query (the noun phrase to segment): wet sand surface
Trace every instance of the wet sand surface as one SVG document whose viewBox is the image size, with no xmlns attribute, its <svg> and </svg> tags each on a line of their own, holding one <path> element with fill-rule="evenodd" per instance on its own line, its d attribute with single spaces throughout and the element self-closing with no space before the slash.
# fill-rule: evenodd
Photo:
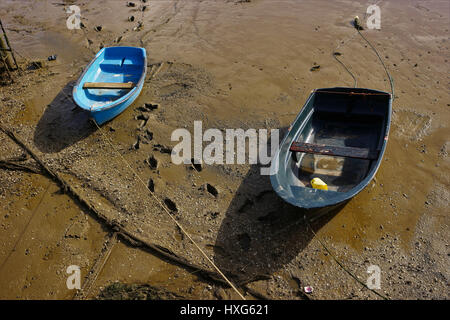
<svg viewBox="0 0 450 320">
<path fill-rule="evenodd" d="M 365 284 L 370 264 L 381 268 L 381 289 L 375 291 L 391 299 L 448 299 L 449 187 L 449 47 L 450 9 L 448 1 L 380 1 L 382 29 L 362 31 L 380 52 L 396 84 L 389 144 L 381 166 L 373 182 L 344 207 L 312 224 L 314 233 L 303 223 L 301 211 L 286 204 L 272 190 L 268 176 L 261 176 L 257 165 L 174 165 L 170 156 L 172 131 L 181 127 L 193 132 L 194 121 L 202 121 L 203 129 L 213 128 L 272 129 L 289 127 L 313 88 L 353 85 L 353 80 L 331 55 L 337 49 L 341 59 L 355 75 L 359 87 L 390 91 L 389 82 L 378 59 L 349 23 L 355 15 L 364 16 L 368 3 L 364 1 L 151 1 L 134 1 L 137 7 L 126 7 L 127 1 L 1 1 L 0 15 L 23 71 L 12 85 L 0 86 L 0 124 L 14 131 L 51 169 L 57 172 L 105 218 L 127 232 L 207 270 L 215 270 L 162 209 L 120 158 L 117 150 L 147 185 L 151 180 L 157 197 L 177 207 L 172 214 L 219 268 L 244 292 L 246 298 L 295 299 L 381 299 L 349 275 L 348 271 Z M 32 159 L 23 160 L 24 151 L 0 131 L 0 161 L 21 158 L 20 162 L 39 173 L 0 169 L 0 243 L 0 299 L 55 299 L 120 297 L 123 288 L 149 285 L 164 293 L 156 298 L 238 299 L 233 290 L 142 247 L 135 247 L 47 177 Z M 71 100 L 72 85 L 101 46 L 138 45 L 147 48 L 149 70 L 141 96 L 125 111 L 99 130 Z M 80 265 L 84 289 L 77 293 L 66 288 L 67 266 Z M 84 29 L 70 31 L 66 26 L 68 5 L 79 5 Z M 43 67 L 34 71 L 25 68 L 33 61 L 42 61 Z M 114 283 L 119 293 L 108 295 L 103 290 Z M 303 294 L 304 285 L 315 289 L 310 295 Z M 319 71 L 309 71 L 314 64 L 320 65 Z M 152 109 L 143 108 L 145 103 L 158 106 Z M 55 53 L 57 61 L 45 61 Z"/>
</svg>

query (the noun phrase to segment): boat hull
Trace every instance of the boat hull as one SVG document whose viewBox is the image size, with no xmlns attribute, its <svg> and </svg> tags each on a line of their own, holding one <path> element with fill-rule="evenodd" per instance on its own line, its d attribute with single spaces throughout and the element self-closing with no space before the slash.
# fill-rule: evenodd
<svg viewBox="0 0 450 320">
<path fill-rule="evenodd" d="M 141 86 L 137 89 L 135 93 L 123 102 L 111 108 L 105 110 L 97 111 L 92 111 L 91 114 L 92 118 L 95 120 L 98 125 L 101 125 L 111 120 L 117 116 L 130 106 L 137 98 L 142 90 L 143 84 L 141 84 Z"/>
<path fill-rule="evenodd" d="M 97 124 L 101 125 L 117 116 L 133 103 L 141 93 L 143 86 L 147 70 L 147 63 L 146 52 L 144 48 L 126 47 L 108 47 L 100 50 L 95 57 L 87 67 L 73 88 L 73 98 L 75 103 L 81 108 L 88 111 Z M 113 83 L 118 84 L 123 83 L 127 84 L 131 82 L 135 85 L 130 89 L 120 89 L 84 87 L 85 83 L 94 84 L 99 83 L 103 84 L 108 83 Z"/>
<path fill-rule="evenodd" d="M 361 88 L 324 88 L 313 91 L 302 109 L 289 129 L 272 161 L 271 176 L 271 184 L 276 193 L 285 201 L 308 212 L 326 213 L 339 206 L 344 204 L 364 189 L 374 177 L 380 165 L 387 144 L 391 113 L 391 95 L 385 92 Z M 311 178 L 320 178 L 327 183 L 329 190 L 314 189 L 310 184 Z"/>
</svg>

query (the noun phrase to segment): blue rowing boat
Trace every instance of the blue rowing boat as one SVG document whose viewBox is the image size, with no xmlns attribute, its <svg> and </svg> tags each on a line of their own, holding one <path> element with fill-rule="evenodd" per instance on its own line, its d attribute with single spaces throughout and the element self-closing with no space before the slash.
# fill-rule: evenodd
<svg viewBox="0 0 450 320">
<path fill-rule="evenodd" d="M 146 50 L 143 48 L 129 47 L 109 47 L 101 49 L 87 67 L 73 88 L 73 98 L 76 104 L 83 109 L 89 111 L 93 119 L 100 125 L 112 119 L 118 115 L 134 102 L 142 90 L 147 70 L 147 65 Z"/>
<path fill-rule="evenodd" d="M 345 88 L 338 87 L 314 90 L 291 126 L 289 132 L 282 142 L 272 161 L 271 176 L 271 183 L 274 190 L 283 200 L 308 212 L 321 212 L 325 213 L 345 203 L 364 189 L 375 175 L 381 164 L 382 158 L 386 148 L 391 119 L 392 97 L 389 93 L 370 89 L 358 88 Z M 326 184 L 327 191 L 314 186 L 315 178 Z"/>
</svg>

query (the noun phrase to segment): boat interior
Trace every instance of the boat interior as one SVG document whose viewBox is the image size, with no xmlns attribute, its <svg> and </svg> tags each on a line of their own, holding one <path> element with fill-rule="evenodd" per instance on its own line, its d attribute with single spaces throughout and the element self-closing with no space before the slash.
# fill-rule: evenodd
<svg viewBox="0 0 450 320">
<path fill-rule="evenodd" d="M 106 88 L 103 84 L 112 83 L 116 85 L 130 83 L 136 84 L 140 79 L 144 71 L 144 65 L 145 58 L 139 48 L 130 48 L 112 47 L 106 49 L 92 64 L 82 80 L 83 83 L 90 83 L 90 88 L 84 87 L 80 98 L 94 109 L 103 105 L 108 104 L 120 98 L 129 92 L 131 88 L 125 89 Z M 96 89 L 95 83 L 100 84 Z"/>
<path fill-rule="evenodd" d="M 385 122 L 387 118 L 389 94 L 353 94 L 328 91 L 316 91 L 315 96 L 311 101 L 312 105 L 311 111 L 290 148 L 291 155 L 291 167 L 293 174 L 292 178 L 295 185 L 306 187 L 312 187 L 310 181 L 314 178 L 319 178 L 326 183 L 329 191 L 347 192 L 360 183 L 377 163 L 385 135 Z"/>
</svg>

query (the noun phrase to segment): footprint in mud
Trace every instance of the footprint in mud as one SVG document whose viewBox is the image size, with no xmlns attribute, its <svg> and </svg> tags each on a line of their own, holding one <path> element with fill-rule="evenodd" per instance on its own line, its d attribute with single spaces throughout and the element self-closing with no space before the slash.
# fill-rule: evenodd
<svg viewBox="0 0 450 320">
<path fill-rule="evenodd" d="M 167 198 L 164 201 L 165 204 L 170 211 L 174 212 L 178 212 L 178 209 L 175 203 L 171 199 Z"/>
<path fill-rule="evenodd" d="M 217 189 L 212 185 L 208 183 L 207 183 L 203 185 L 198 189 L 201 190 L 206 191 L 213 196 L 217 198 L 219 193 Z"/>
<path fill-rule="evenodd" d="M 315 72 L 315 71 L 319 71 L 321 67 L 320 65 L 315 65 L 317 64 L 313 65 L 310 69 L 310 71 Z"/>
<path fill-rule="evenodd" d="M 172 148 L 170 147 L 168 147 L 164 145 L 159 144 L 155 144 L 153 147 L 154 152 L 155 151 L 159 151 L 161 153 L 171 154 L 172 152 Z"/>
<path fill-rule="evenodd" d="M 136 109 L 142 112 L 150 112 L 154 110 L 158 109 L 159 105 L 154 103 L 145 103 Z"/>
<path fill-rule="evenodd" d="M 153 139 L 153 132 L 149 131 L 151 130 L 146 129 L 145 134 L 145 138 L 150 141 Z"/>
<path fill-rule="evenodd" d="M 143 128 L 147 123 L 149 119 L 149 116 L 147 115 L 141 114 L 135 117 L 136 120 L 140 120 L 140 122 L 138 126 L 139 128 Z"/>
<path fill-rule="evenodd" d="M 413 111 L 409 110 L 397 110 L 393 115 L 393 133 L 399 137 L 406 140 L 415 141 L 420 140 L 427 135 L 431 126 L 431 122 L 432 120 L 430 116 Z"/>
<path fill-rule="evenodd" d="M 159 161 L 152 155 L 147 161 L 148 164 L 150 168 L 154 170 L 158 168 L 159 166 Z"/>
<path fill-rule="evenodd" d="M 141 140 L 140 136 L 138 134 L 136 142 L 134 143 L 130 149 L 137 150 L 140 148 L 140 144 Z"/>
<path fill-rule="evenodd" d="M 154 180 L 150 178 L 148 182 L 148 189 L 152 192 L 156 191 L 155 190 L 155 185 Z"/>
<path fill-rule="evenodd" d="M 242 233 L 244 234 L 240 234 L 236 237 L 238 238 L 238 242 L 243 251 L 248 251 L 250 248 L 251 243 L 251 239 L 249 235 L 246 233 Z"/>
<path fill-rule="evenodd" d="M 191 158 L 191 168 L 192 168 L 198 172 L 201 172 L 203 168 L 202 163 L 200 163 L 200 161 L 193 158 Z"/>
<path fill-rule="evenodd" d="M 218 197 L 219 192 L 218 191 L 215 187 L 208 183 L 207 182 L 206 188 L 209 193 L 215 197 Z"/>
</svg>

